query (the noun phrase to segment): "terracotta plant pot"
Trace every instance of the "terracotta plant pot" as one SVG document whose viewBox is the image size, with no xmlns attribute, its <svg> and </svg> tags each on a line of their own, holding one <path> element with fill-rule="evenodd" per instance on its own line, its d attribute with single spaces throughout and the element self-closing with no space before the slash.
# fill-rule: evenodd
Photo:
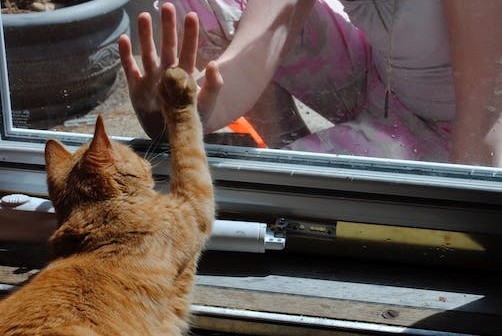
<svg viewBox="0 0 502 336">
<path fill-rule="evenodd" d="M 85 113 L 108 95 L 114 83 L 120 64 L 117 42 L 119 36 L 123 33 L 128 33 L 130 21 L 124 7 L 130 0 L 90 0 L 80 4 L 46 12 L 19 14 L 3 14 L 8 70 L 14 123 L 16 127 L 33 128 L 51 127 L 65 118 L 78 116 Z"/>
</svg>

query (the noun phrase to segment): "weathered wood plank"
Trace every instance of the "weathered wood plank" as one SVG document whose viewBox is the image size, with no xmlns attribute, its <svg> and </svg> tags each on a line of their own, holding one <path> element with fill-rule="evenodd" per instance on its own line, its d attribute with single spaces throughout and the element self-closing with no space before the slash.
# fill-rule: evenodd
<svg viewBox="0 0 502 336">
<path fill-rule="evenodd" d="M 197 305 L 212 307 L 221 307 L 239 310 L 275 313 L 369 323 L 384 325 L 474 334 L 499 335 L 502 328 L 502 299 L 499 274 L 465 272 L 460 269 L 441 270 L 381 263 L 366 263 L 355 260 L 349 262 L 338 259 L 281 254 L 254 255 L 240 254 L 206 253 L 201 263 L 194 298 Z M 18 245 L 12 246 L 0 245 L 0 284 L 21 284 L 48 260 L 46 247 Z M 256 323 L 243 319 L 228 325 L 247 324 L 256 327 Z M 211 319 L 200 315 L 201 328 Z M 259 325 L 274 324 L 267 322 Z M 294 329 L 299 326 L 288 326 Z"/>
<path fill-rule="evenodd" d="M 321 317 L 341 320 L 356 321 L 431 330 L 472 334 L 499 335 L 502 328 L 502 322 L 499 316 L 458 311 L 453 310 L 447 311 L 436 309 L 419 308 L 346 300 L 320 298 L 295 295 L 260 292 L 249 290 L 222 288 L 210 286 L 197 286 L 194 295 L 194 304 L 213 306 L 244 310 L 280 313 L 292 315 Z"/>
</svg>

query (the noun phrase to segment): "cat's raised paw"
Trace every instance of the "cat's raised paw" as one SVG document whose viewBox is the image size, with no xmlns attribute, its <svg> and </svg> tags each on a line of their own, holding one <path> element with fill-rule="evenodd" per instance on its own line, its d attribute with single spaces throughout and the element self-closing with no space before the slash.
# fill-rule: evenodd
<svg viewBox="0 0 502 336">
<path fill-rule="evenodd" d="M 161 78 L 158 89 L 164 104 L 172 108 L 181 108 L 195 103 L 197 89 L 197 85 L 193 77 L 181 68 L 176 67 L 174 68 L 170 68 L 166 70 Z"/>
</svg>

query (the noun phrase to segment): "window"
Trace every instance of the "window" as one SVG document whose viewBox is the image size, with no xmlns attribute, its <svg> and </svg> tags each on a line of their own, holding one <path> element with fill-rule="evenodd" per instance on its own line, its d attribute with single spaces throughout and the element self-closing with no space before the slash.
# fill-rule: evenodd
<svg viewBox="0 0 502 336">
<path fill-rule="evenodd" d="M 236 55 L 229 52 L 220 67 L 224 77 L 227 100 L 219 100 L 214 111 L 207 119 L 207 150 L 215 182 L 220 219 L 257 221 L 265 223 L 279 236 L 286 235 L 288 253 L 301 253 L 301 257 L 271 255 L 248 257 L 263 263 L 299 262 L 304 268 L 310 264 L 305 252 L 341 257 L 464 267 L 475 262 L 485 269 L 500 269 L 497 241 L 502 233 L 502 171 L 497 166 L 497 141 L 489 136 L 497 133 L 497 123 L 493 121 L 502 108 L 501 94 L 502 54 L 499 39 L 490 40 L 492 33 L 501 32 L 501 22 L 495 21 L 486 34 L 489 68 L 467 67 L 487 75 L 479 81 L 489 84 L 492 96 L 482 108 L 492 123 L 485 139 L 474 133 L 456 145 L 470 155 L 455 157 L 457 164 L 451 163 L 454 115 L 463 113 L 462 106 L 473 110 L 469 99 L 455 101 L 455 95 L 480 95 L 477 83 L 464 83 L 459 71 L 452 74 L 451 61 L 460 70 L 466 60 L 478 56 L 471 49 L 459 50 L 454 38 L 450 46 L 446 17 L 453 1 L 342 1 L 328 0 L 281 8 L 281 14 L 292 17 L 291 35 L 281 37 L 259 29 L 278 23 L 269 16 L 242 38 L 248 48 Z M 160 18 L 151 1 L 94 0 L 38 14 L 2 14 L 1 54 L 2 136 L 0 143 L 0 192 L 46 196 L 43 151 L 45 139 L 54 136 L 73 148 L 88 140 L 98 113 L 103 114 L 108 132 L 154 160 L 154 173 L 164 179 L 169 172 L 169 154 L 165 145 L 148 136 L 156 133 L 157 120 L 138 119 L 132 105 L 118 54 L 117 38 L 124 33 L 131 35 L 134 58 L 141 63 L 135 18 L 142 11 L 151 11 L 156 42 L 160 39 Z M 245 7 L 242 1 L 226 2 L 197 2 L 201 28 L 198 70 L 227 50 Z M 276 57 L 281 50 L 268 50 L 269 54 L 259 52 L 262 43 L 278 46 L 290 43 L 285 57 Z M 379 323 L 391 323 L 392 311 L 389 319 L 360 318 L 369 324 L 365 330 L 375 332 Z M 235 305 L 226 318 L 243 319 L 245 307 Z M 210 311 L 200 305 L 201 322 L 222 312 Z M 202 293 L 218 279 L 201 276 Z M 252 318 L 270 324 L 280 316 L 264 315 Z M 177 1 L 178 27 L 187 10 Z M 327 328 L 344 328 L 313 319 L 309 323 Z M 398 321 L 388 332 L 398 332 L 407 322 Z M 462 27 L 455 27 L 458 39 L 469 37 Z M 264 11 L 271 13 L 283 2 L 273 2 Z M 273 287 L 288 279 L 282 277 L 271 279 Z M 461 306 L 480 300 L 474 293 Z M 500 8 L 498 0 L 481 6 Z M 436 330 L 436 323 L 417 327 Z M 318 286 L 337 286 L 319 280 Z M 288 327 L 297 322 L 282 320 Z M 380 305 L 400 303 L 377 301 Z M 281 310 L 281 319 L 290 313 Z M 284 306 L 290 300 L 281 296 Z M 360 14 L 367 10 L 371 18 Z M 443 306 L 430 308 L 449 310 Z"/>
</svg>

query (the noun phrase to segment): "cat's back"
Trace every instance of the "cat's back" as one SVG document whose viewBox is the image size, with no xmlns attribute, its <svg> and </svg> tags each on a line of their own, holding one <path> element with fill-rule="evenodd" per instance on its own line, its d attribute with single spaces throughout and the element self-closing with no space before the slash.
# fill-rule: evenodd
<svg viewBox="0 0 502 336">
<path fill-rule="evenodd" d="M 150 164 L 127 147 L 113 142 L 106 133 L 101 115 L 97 117 L 95 133 L 91 142 L 72 153 L 56 140 L 47 140 L 45 154 L 48 188 L 50 197 L 56 210 L 59 226 L 52 236 L 50 243 L 57 258 L 22 288 L 0 303 L 0 335 L 60 335 L 87 336 L 182 335 L 188 325 L 190 294 L 199 256 L 211 230 L 215 210 L 212 183 L 203 143 L 202 128 L 196 109 L 196 84 L 194 79 L 180 68 L 166 70 L 159 86 L 159 93 L 163 101 L 162 114 L 168 122 L 172 167 L 169 196 L 156 194 Z"/>
<path fill-rule="evenodd" d="M 145 267 L 140 268 L 124 259 L 119 267 L 116 263 L 104 262 L 93 257 L 82 255 L 77 255 L 53 262 L 21 289 L 0 302 L 0 335 L 8 336 L 27 335 L 93 335 L 108 336 L 155 334 L 175 334 L 184 327 L 174 314 L 170 313 L 168 308 L 169 304 L 166 293 L 172 290 L 172 284 L 163 270 L 151 266 L 145 274 Z M 165 304 L 158 304 L 163 300 Z M 171 321 L 163 324 L 162 321 Z"/>
</svg>

